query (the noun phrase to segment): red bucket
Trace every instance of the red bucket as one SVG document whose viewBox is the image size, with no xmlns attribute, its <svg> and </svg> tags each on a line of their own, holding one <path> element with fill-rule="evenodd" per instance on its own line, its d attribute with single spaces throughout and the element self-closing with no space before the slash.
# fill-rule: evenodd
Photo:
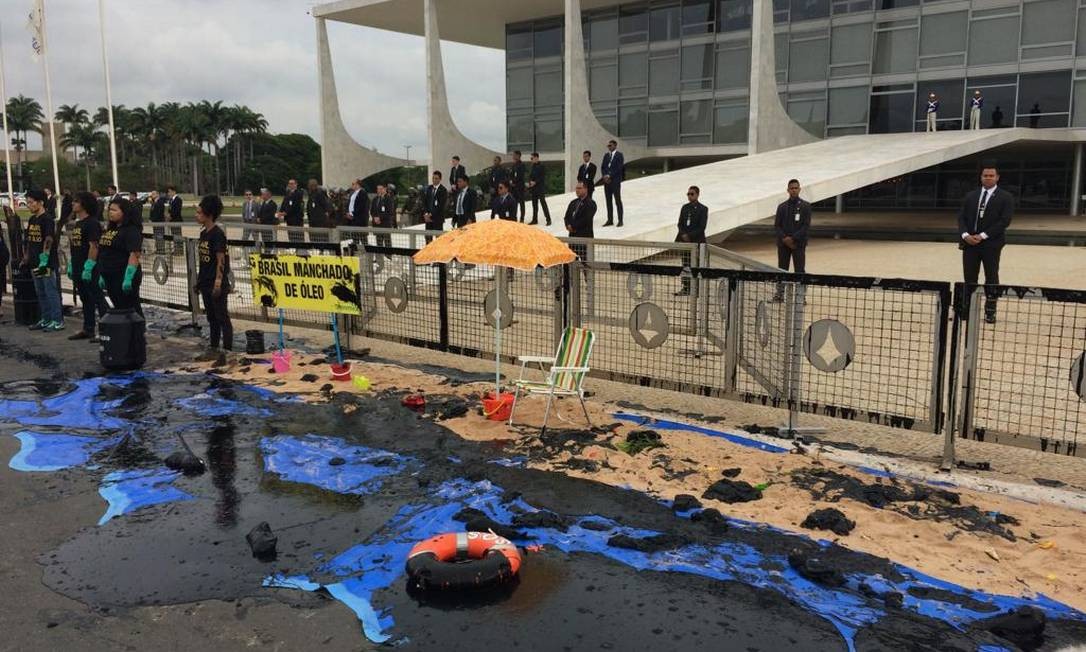
<svg viewBox="0 0 1086 652">
<path fill-rule="evenodd" d="M 352 368 L 349 363 L 341 364 L 336 364 L 334 363 L 330 365 L 331 373 L 331 378 L 333 381 L 348 382 L 351 380 L 351 372 Z"/>
<path fill-rule="evenodd" d="M 401 402 L 404 407 L 420 412 L 425 409 L 425 399 L 423 395 L 419 394 L 413 394 L 403 397 Z"/>
<path fill-rule="evenodd" d="M 511 415 L 514 401 L 514 394 L 510 393 L 501 393 L 496 396 L 492 392 L 485 395 L 482 401 L 484 414 L 487 419 L 497 421 L 504 421 L 509 419 Z"/>
</svg>

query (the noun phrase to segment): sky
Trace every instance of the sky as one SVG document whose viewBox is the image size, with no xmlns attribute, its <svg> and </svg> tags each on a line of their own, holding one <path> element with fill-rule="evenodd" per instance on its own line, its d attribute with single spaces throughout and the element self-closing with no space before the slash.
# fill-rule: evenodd
<svg viewBox="0 0 1086 652">
<path fill-rule="evenodd" d="M 265 116 L 273 133 L 306 133 L 319 141 L 315 30 L 308 0 L 105 0 L 113 104 L 129 107 L 172 101 L 222 100 L 226 104 L 244 104 Z M 424 39 L 331 21 L 328 30 L 341 111 L 347 129 L 357 141 L 394 156 L 404 156 L 404 144 L 412 145 L 411 158 L 427 156 Z M 76 103 L 92 113 L 106 102 L 96 0 L 45 0 L 49 59 L 54 107 Z M 442 46 L 450 106 L 462 133 L 494 149 L 503 150 L 505 138 L 504 59 L 500 51 L 445 42 Z M 0 0 L 0 46 L 3 50 L 6 95 L 34 96 L 46 107 L 42 65 L 31 58 L 30 33 L 25 27 L 32 0 Z M 501 80 L 496 84 L 479 84 L 480 71 L 494 71 L 485 78 Z M 31 135 L 30 148 L 40 147 L 40 140 Z"/>
</svg>

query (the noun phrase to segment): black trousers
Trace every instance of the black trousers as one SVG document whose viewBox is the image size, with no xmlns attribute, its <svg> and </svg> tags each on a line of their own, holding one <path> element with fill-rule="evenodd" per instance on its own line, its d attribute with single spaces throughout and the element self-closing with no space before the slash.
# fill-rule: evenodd
<svg viewBox="0 0 1086 652">
<path fill-rule="evenodd" d="M 123 291 L 123 283 L 125 268 L 117 270 L 103 271 L 102 276 L 106 286 L 106 292 L 114 309 L 122 310 L 127 309 L 135 309 L 139 314 L 143 315 L 140 299 L 140 288 L 142 280 L 142 270 L 138 271 L 133 279 L 131 294 Z"/>
<path fill-rule="evenodd" d="M 444 219 L 440 220 L 433 220 L 433 221 L 425 225 L 426 230 L 435 231 L 444 231 Z M 425 242 L 428 244 L 433 240 L 435 236 L 425 236 Z"/>
<path fill-rule="evenodd" d="M 690 268 L 692 260 L 691 252 L 688 250 L 684 250 L 681 252 L 682 264 L 684 270 Z M 689 293 L 691 285 L 691 281 L 689 276 L 683 275 L 681 279 L 682 292 Z"/>
<path fill-rule="evenodd" d="M 994 246 L 986 244 L 967 246 L 963 251 L 963 263 L 964 281 L 968 284 L 978 284 L 980 271 L 983 266 L 985 286 L 999 285 L 999 270 L 1001 253 L 1004 245 L 1002 243 Z M 995 289 L 986 288 L 985 315 L 995 315 L 997 306 Z"/>
<path fill-rule="evenodd" d="M 170 231 L 173 241 L 173 250 L 176 255 L 183 251 L 182 228 L 178 222 L 174 222 L 175 226 L 170 226 Z"/>
<path fill-rule="evenodd" d="M 607 223 L 613 223 L 613 206 L 617 210 L 617 223 L 621 225 L 623 221 L 623 205 L 621 197 L 621 182 L 613 182 L 604 185 L 605 197 L 607 212 Z"/>
<path fill-rule="evenodd" d="M 98 284 L 98 273 L 95 269 L 90 282 L 83 282 L 81 276 L 82 265 L 79 265 L 78 269 L 73 265 L 73 282 L 83 308 L 83 332 L 92 335 L 96 332 L 96 317 L 104 317 L 108 309 L 101 289 Z"/>
<path fill-rule="evenodd" d="M 224 287 L 218 298 L 214 297 L 212 288 L 200 288 L 200 293 L 209 327 L 210 348 L 219 349 L 221 337 L 222 348 L 226 350 L 232 350 L 233 338 L 233 328 L 227 306 L 228 293 Z"/>
<path fill-rule="evenodd" d="M 158 221 L 153 221 L 153 233 L 155 244 L 155 253 L 162 254 L 166 252 L 165 241 L 165 234 L 166 230 L 164 226 L 158 226 L 163 223 Z"/>
<path fill-rule="evenodd" d="M 523 222 L 526 215 L 526 211 L 525 190 L 523 186 L 518 187 L 512 187 L 512 194 L 514 199 L 519 208 L 519 221 Z"/>
<path fill-rule="evenodd" d="M 784 270 L 789 270 L 791 261 L 794 265 L 793 272 L 801 274 L 805 272 L 805 255 L 806 243 L 797 244 L 796 249 L 791 249 L 782 243 L 778 242 L 777 246 L 778 254 L 778 267 Z"/>
<path fill-rule="evenodd" d="M 545 194 L 541 192 L 532 192 L 532 205 L 533 209 L 532 216 L 532 221 L 535 222 L 538 220 L 538 214 L 539 204 L 542 204 L 543 213 L 547 224 L 551 224 L 551 219 L 548 206 L 546 201 Z"/>
</svg>

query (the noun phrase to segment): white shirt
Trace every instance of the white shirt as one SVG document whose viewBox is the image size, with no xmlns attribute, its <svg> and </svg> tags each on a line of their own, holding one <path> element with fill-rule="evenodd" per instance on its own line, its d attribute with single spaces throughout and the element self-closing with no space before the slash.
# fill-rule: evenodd
<svg viewBox="0 0 1086 652">
<path fill-rule="evenodd" d="M 998 186 L 994 185 L 991 189 L 981 188 L 981 193 L 978 199 L 978 221 L 980 216 L 979 211 L 982 200 L 985 206 L 989 203 L 997 190 Z M 977 234 L 982 240 L 988 239 L 988 235 L 982 231 L 981 233 Z M 968 231 L 962 234 L 962 239 L 965 239 L 969 235 Z M 987 192 L 987 196 L 985 199 L 985 192 Z"/>
<path fill-rule="evenodd" d="M 355 204 L 356 199 L 361 189 L 352 192 L 349 199 L 348 206 L 348 213 L 353 219 L 353 208 Z"/>
</svg>

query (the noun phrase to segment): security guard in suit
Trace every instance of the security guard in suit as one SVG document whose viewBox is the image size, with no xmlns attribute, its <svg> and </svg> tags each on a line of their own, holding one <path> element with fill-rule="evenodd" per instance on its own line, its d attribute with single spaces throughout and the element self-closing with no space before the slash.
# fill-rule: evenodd
<svg viewBox="0 0 1086 652">
<path fill-rule="evenodd" d="M 958 227 L 961 238 L 959 245 L 963 255 L 963 268 L 965 284 L 978 284 L 980 271 L 983 265 L 986 286 L 998 285 L 1001 252 L 1005 244 L 1005 232 L 1012 220 L 1014 207 L 1014 196 L 998 187 L 999 176 L 997 168 L 993 165 L 984 168 L 981 173 L 981 186 L 967 195 L 959 212 Z M 997 292 L 986 288 L 985 317 L 987 323 L 996 324 Z"/>
<path fill-rule="evenodd" d="M 687 202 L 680 211 L 678 222 L 678 231 L 675 241 L 686 243 L 706 243 L 705 233 L 708 217 L 708 208 L 699 202 L 700 190 L 698 186 L 691 186 L 687 193 Z M 690 277 L 685 275 L 682 278 L 682 289 L 674 294 L 677 296 L 685 296 L 690 294 Z M 691 262 L 691 255 L 689 250 L 684 250 L 682 254 L 683 268 L 689 269 Z"/>
<path fill-rule="evenodd" d="M 592 152 L 586 149 L 582 154 L 583 162 L 578 171 L 577 177 L 577 181 L 585 184 L 587 189 L 588 197 L 592 196 L 595 185 L 595 179 L 597 172 L 597 166 L 591 162 Z"/>
<path fill-rule="evenodd" d="M 516 221 L 516 203 L 513 197 L 510 193 L 510 184 L 507 180 L 503 180 L 498 183 L 497 194 L 492 203 L 492 212 L 491 219 L 497 218 L 505 220 Z"/>
<path fill-rule="evenodd" d="M 522 153 L 518 150 L 513 152 L 513 160 L 510 170 L 509 179 L 511 192 L 519 208 L 519 221 L 524 223 L 526 214 L 526 203 L 525 199 L 526 195 L 527 167 L 522 160 Z"/>
<path fill-rule="evenodd" d="M 777 207 L 775 222 L 775 229 L 778 254 L 778 267 L 788 272 L 790 260 L 793 265 L 795 274 L 805 273 L 805 252 L 808 240 L 808 234 L 811 223 L 811 205 L 799 197 L 801 187 L 798 180 L 792 178 L 788 183 L 787 190 L 789 198 Z"/>
</svg>

